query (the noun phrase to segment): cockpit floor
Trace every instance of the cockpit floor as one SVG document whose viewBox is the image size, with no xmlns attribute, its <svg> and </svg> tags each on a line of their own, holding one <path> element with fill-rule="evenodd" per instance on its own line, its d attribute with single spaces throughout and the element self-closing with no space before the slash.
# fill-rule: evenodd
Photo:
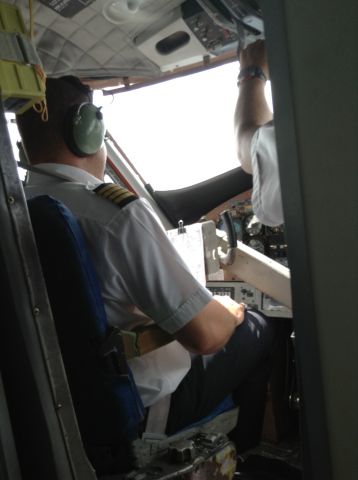
<svg viewBox="0 0 358 480">
<path fill-rule="evenodd" d="M 246 458 L 246 460 L 238 465 L 234 478 L 234 480 L 302 480 L 302 475 L 300 469 L 296 468 L 284 461 L 276 459 L 265 457 L 258 455 L 251 455 Z"/>
<path fill-rule="evenodd" d="M 238 457 L 237 470 L 234 478 L 238 480 L 302 480 L 301 464 L 300 457 L 300 449 L 297 441 L 287 441 L 278 445 L 274 445 L 263 443 L 243 456 Z"/>
</svg>

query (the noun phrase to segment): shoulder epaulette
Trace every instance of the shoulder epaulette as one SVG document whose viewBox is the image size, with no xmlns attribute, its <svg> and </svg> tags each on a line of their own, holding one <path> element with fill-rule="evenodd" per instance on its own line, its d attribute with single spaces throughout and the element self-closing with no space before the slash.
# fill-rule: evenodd
<svg viewBox="0 0 358 480">
<path fill-rule="evenodd" d="M 92 190 L 97 194 L 107 199 L 116 204 L 121 208 L 125 206 L 138 198 L 135 194 L 120 186 L 116 184 L 110 183 L 104 183 Z"/>
</svg>

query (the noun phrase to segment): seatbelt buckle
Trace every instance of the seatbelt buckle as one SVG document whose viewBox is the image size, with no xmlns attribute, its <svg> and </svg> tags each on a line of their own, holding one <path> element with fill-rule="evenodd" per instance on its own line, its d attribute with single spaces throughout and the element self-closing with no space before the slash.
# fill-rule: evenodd
<svg viewBox="0 0 358 480">
<path fill-rule="evenodd" d="M 100 349 L 101 356 L 107 360 L 112 359 L 110 363 L 116 361 L 119 365 L 121 369 L 125 366 L 124 372 L 127 372 L 128 368 L 126 365 L 126 361 L 146 354 L 171 342 L 175 339 L 172 336 L 154 324 L 141 327 L 137 327 L 136 330 L 131 331 L 119 329 L 118 327 L 112 327 L 111 333 L 103 343 Z"/>
<path fill-rule="evenodd" d="M 120 330 L 119 333 L 122 339 L 126 359 L 129 360 L 136 357 L 144 355 L 165 345 L 173 341 L 173 337 L 169 334 L 154 324 L 150 325 L 140 326 L 131 331 L 125 330 Z"/>
<path fill-rule="evenodd" d="M 138 334 L 134 331 L 121 330 L 120 333 L 122 340 L 124 350 L 126 359 L 128 360 L 141 355 L 140 348 L 139 350 L 138 343 Z"/>
</svg>

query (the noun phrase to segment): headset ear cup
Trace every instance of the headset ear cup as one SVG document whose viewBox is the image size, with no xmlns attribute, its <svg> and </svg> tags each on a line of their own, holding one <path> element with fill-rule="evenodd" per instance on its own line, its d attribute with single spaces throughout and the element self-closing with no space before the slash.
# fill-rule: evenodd
<svg viewBox="0 0 358 480">
<path fill-rule="evenodd" d="M 84 103 L 79 105 L 75 105 L 69 108 L 65 116 L 63 132 L 65 142 L 70 151 L 77 156 L 82 157 L 92 155 L 98 152 L 103 144 L 105 134 L 106 130 L 100 109 L 91 103 Z"/>
</svg>

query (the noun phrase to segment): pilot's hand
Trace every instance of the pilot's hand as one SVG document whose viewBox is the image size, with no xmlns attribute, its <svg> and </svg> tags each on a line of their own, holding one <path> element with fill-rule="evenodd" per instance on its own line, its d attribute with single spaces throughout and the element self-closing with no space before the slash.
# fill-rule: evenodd
<svg viewBox="0 0 358 480">
<path fill-rule="evenodd" d="M 243 303 L 238 303 L 235 301 L 229 296 L 214 295 L 213 298 L 220 303 L 236 317 L 236 326 L 238 326 L 244 321 L 246 305 Z"/>
<path fill-rule="evenodd" d="M 240 50 L 240 68 L 242 69 L 249 66 L 258 66 L 262 69 L 265 74 L 267 79 L 269 79 L 269 72 L 266 52 L 265 41 L 259 40 L 254 43 L 250 44 L 247 48 Z"/>
</svg>

